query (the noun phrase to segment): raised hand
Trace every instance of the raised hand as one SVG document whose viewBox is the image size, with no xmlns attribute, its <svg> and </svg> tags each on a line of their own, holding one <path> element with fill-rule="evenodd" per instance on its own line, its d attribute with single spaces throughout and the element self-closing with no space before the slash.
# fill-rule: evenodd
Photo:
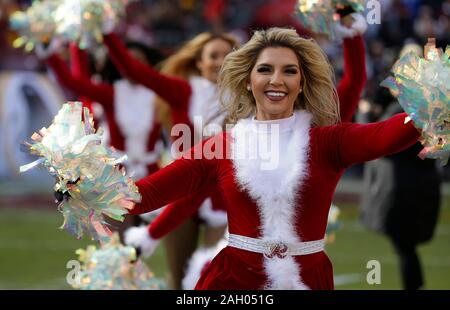
<svg viewBox="0 0 450 310">
<path fill-rule="evenodd" d="M 359 13 L 352 13 L 344 16 L 341 16 L 341 20 L 335 24 L 335 31 L 337 38 L 341 40 L 347 38 L 352 38 L 358 35 L 362 35 L 367 29 L 367 24 L 363 15 Z"/>
<path fill-rule="evenodd" d="M 46 60 L 48 58 L 52 55 L 59 52 L 64 44 L 64 40 L 58 37 L 55 37 L 51 39 L 50 43 L 46 44 L 42 43 L 37 43 L 35 47 L 35 52 L 38 58 L 42 60 Z"/>
</svg>

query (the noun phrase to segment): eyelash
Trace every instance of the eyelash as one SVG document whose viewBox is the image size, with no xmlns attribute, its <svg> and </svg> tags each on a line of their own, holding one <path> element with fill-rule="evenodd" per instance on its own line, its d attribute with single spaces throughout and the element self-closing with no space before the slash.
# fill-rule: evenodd
<svg viewBox="0 0 450 310">
<path fill-rule="evenodd" d="M 271 71 L 270 68 L 265 67 L 261 67 L 257 69 L 257 72 L 262 73 Z M 297 74 L 297 70 L 293 69 L 287 69 L 285 72 L 289 74 Z"/>
</svg>

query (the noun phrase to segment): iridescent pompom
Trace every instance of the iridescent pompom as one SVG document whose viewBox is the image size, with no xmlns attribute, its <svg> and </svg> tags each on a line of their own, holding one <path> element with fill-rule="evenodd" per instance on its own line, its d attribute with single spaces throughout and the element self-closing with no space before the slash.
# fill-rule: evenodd
<svg viewBox="0 0 450 310">
<path fill-rule="evenodd" d="M 337 18 L 335 13 L 337 8 L 340 8 L 346 6 L 351 6 L 355 12 L 360 12 L 364 11 L 364 0 L 299 0 L 297 7 L 296 14 L 302 25 L 314 32 L 320 34 L 324 34 L 331 38 L 335 38 L 334 28 L 333 26 Z"/>
<path fill-rule="evenodd" d="M 430 39 L 425 48 L 424 59 L 413 53 L 406 54 L 397 61 L 392 70 L 394 76 L 390 77 L 383 81 L 381 85 L 389 88 L 397 97 L 401 106 L 413 121 L 415 126 L 420 129 L 422 133 L 420 141 L 424 147 L 419 156 L 423 158 L 439 159 L 443 166 L 447 163 L 450 153 L 450 47 L 447 47 L 445 53 L 440 49 L 436 48 L 434 39 Z"/>
<path fill-rule="evenodd" d="M 61 0 L 45 0 L 41 1 L 34 1 L 30 7 L 25 11 L 18 11 L 13 13 L 10 17 L 10 27 L 20 35 L 13 43 L 13 46 L 17 48 L 24 47 L 26 51 L 30 51 L 39 43 L 49 43 L 56 30 L 56 26 L 54 18 L 54 13 Z"/>
<path fill-rule="evenodd" d="M 85 249 L 79 249 L 75 252 L 79 257 L 78 259 L 81 264 L 80 273 L 73 280 L 71 284 L 72 288 L 87 290 L 149 290 L 164 289 L 166 286 L 163 281 L 154 277 L 154 275 L 142 261 L 136 257 L 136 252 L 134 248 L 129 246 L 125 246 L 121 244 L 117 233 L 115 233 L 109 242 L 103 245 L 98 250 L 94 245 L 89 246 Z"/>
<path fill-rule="evenodd" d="M 108 23 L 116 26 L 125 15 L 126 11 L 126 5 L 133 0 L 80 0 L 76 1 L 70 0 L 62 0 L 61 4 L 58 8 L 55 14 L 55 19 L 58 26 L 57 33 L 71 41 L 78 42 L 80 48 L 88 48 L 102 42 L 102 32 L 104 25 Z"/>
<path fill-rule="evenodd" d="M 78 238 L 86 234 L 101 242 L 107 242 L 112 234 L 105 220 L 105 216 L 123 222 L 124 216 L 133 205 L 133 201 L 138 202 L 140 198 L 137 188 L 131 179 L 126 176 L 124 168 L 119 168 L 118 164 L 125 160 L 127 156 L 119 158 L 114 150 L 105 146 L 101 128 L 96 132 L 94 128 L 92 116 L 87 108 L 83 109 L 80 102 L 70 102 L 63 105 L 49 128 L 42 128 L 38 133 L 34 133 L 31 138 L 34 142 L 27 144 L 30 153 L 41 157 L 37 161 L 20 167 L 21 172 L 28 170 L 38 165 L 44 165 L 57 180 L 54 190 L 69 194 L 70 198 L 62 201 L 58 207 L 65 217 L 62 227 Z"/>
</svg>

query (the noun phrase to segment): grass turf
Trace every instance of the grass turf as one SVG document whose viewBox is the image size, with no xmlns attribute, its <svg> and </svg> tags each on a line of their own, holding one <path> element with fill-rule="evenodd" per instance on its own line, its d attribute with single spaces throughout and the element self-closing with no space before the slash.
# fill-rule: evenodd
<svg viewBox="0 0 450 310">
<path fill-rule="evenodd" d="M 31 209 L 4 207 L 0 208 L 0 289 L 71 289 L 65 279 L 68 272 L 66 265 L 69 260 L 76 259 L 75 250 L 92 243 L 88 240 L 77 240 L 66 232 L 58 229 L 62 222 L 62 215 L 57 212 L 43 208 Z M 327 246 L 327 250 L 334 267 L 336 289 L 361 289 L 365 290 L 380 289 L 401 289 L 398 261 L 394 251 L 387 238 L 364 229 L 357 221 L 358 211 L 357 206 L 352 204 L 338 204 L 341 209 L 340 219 L 343 227 L 337 232 L 335 243 Z M 435 236 L 432 241 L 419 247 L 419 251 L 422 261 L 427 289 L 450 289 L 450 198 L 446 198 L 444 202 Z M 164 250 L 162 245 L 147 262 L 156 275 L 164 278 L 167 274 L 167 266 L 165 262 Z M 369 285 L 366 281 L 366 275 L 370 270 L 365 267 L 369 260 L 378 260 L 381 265 L 381 285 Z"/>
</svg>

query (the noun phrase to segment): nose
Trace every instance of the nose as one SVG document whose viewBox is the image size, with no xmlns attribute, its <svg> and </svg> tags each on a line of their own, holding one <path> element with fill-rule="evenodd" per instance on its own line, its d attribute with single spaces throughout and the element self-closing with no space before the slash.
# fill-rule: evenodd
<svg viewBox="0 0 450 310">
<path fill-rule="evenodd" d="M 283 84 L 283 81 L 281 72 L 277 71 L 275 71 L 272 75 L 269 82 L 270 84 L 271 85 L 278 86 Z"/>
</svg>

